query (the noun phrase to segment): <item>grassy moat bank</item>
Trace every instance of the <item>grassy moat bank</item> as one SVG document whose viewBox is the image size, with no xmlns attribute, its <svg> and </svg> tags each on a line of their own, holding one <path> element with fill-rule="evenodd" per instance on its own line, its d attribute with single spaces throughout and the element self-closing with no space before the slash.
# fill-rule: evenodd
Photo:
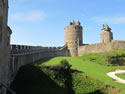
<svg viewBox="0 0 125 94">
<path fill-rule="evenodd" d="M 86 55 L 81 57 L 60 57 L 50 58 L 46 58 L 38 62 L 36 62 L 30 65 L 23 66 L 20 70 L 16 78 L 11 87 L 11 88 L 17 92 L 17 94 L 125 94 L 125 84 L 121 84 L 116 82 L 114 82 L 114 80 L 106 75 L 109 72 L 114 71 L 117 69 L 124 69 L 125 71 L 124 61 L 125 51 L 123 50 L 116 50 L 118 51 L 113 51 L 105 53 L 89 54 Z M 59 67 L 60 61 L 64 60 L 65 59 L 70 63 L 68 64 L 72 65 L 71 69 L 72 70 L 67 73 L 63 72 Z M 116 62 L 117 60 L 118 64 Z"/>
</svg>

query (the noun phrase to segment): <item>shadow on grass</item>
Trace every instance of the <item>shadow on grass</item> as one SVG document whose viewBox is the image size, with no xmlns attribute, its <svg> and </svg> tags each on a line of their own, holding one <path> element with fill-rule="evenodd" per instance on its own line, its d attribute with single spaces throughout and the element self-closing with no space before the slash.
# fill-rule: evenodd
<svg viewBox="0 0 125 94">
<path fill-rule="evenodd" d="M 70 72 L 69 72 L 65 75 L 66 79 L 65 83 L 67 92 L 66 94 L 75 94 L 74 90 L 72 88 L 73 84 L 72 83 L 72 76 Z"/>
<path fill-rule="evenodd" d="M 17 94 L 65 94 L 65 91 L 67 91 L 63 88 L 59 86 L 52 80 L 38 67 L 36 67 L 32 65 L 28 65 L 24 67 L 22 67 L 19 71 L 19 72 L 16 77 L 14 81 L 11 86 L 11 89 L 15 91 L 16 93 Z M 10 94 L 9 92 L 8 94 Z"/>
<path fill-rule="evenodd" d="M 88 94 L 104 94 L 100 92 L 102 91 L 98 90 L 96 91 L 95 91 L 91 93 Z"/>
<path fill-rule="evenodd" d="M 77 70 L 73 70 L 67 71 L 63 69 L 63 70 L 58 69 L 58 66 L 56 70 L 56 68 L 50 68 L 45 66 L 45 67 L 30 65 L 26 65 L 26 66 L 21 67 L 15 79 L 10 88 L 16 92 L 16 94 L 75 94 L 75 91 L 71 88 L 73 87 L 72 80 L 72 73 L 84 73 L 82 72 Z M 66 79 L 64 83 L 65 84 L 65 88 L 61 87 L 56 83 L 47 75 L 41 70 L 41 68 L 45 68 L 51 71 L 52 70 L 54 70 L 56 74 L 58 71 L 57 77 L 59 78 L 55 80 L 61 80 L 61 77 L 58 76 L 63 75 L 65 78 Z M 44 59 L 43 59 L 39 61 L 36 62 L 40 64 L 50 60 L 51 59 L 53 58 L 46 58 Z M 97 90 L 97 91 L 90 93 L 88 94 L 101 94 L 103 93 L 99 93 L 101 92 Z M 8 92 L 7 94 L 12 94 Z M 53 75 L 55 75 L 54 73 Z"/>
<path fill-rule="evenodd" d="M 61 80 L 62 75 L 65 79 L 65 83 L 64 81 L 66 91 L 65 94 L 75 94 L 74 90 L 71 88 L 73 87 L 72 80 L 72 73 L 84 73 L 81 71 L 75 70 L 73 69 L 69 69 L 71 70 L 66 69 L 59 65 L 54 65 L 56 66 L 41 66 L 41 67 L 51 71 L 51 70 L 55 71 L 56 74 L 55 75 L 57 80 Z"/>
</svg>

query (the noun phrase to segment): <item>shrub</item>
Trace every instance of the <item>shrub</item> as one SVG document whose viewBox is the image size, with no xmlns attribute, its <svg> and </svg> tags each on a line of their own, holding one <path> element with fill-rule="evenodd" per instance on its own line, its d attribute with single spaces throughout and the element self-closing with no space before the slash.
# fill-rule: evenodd
<svg viewBox="0 0 125 94">
<path fill-rule="evenodd" d="M 60 62 L 62 68 L 64 68 L 64 69 L 69 71 L 72 65 L 70 65 L 68 61 L 65 59 Z"/>
<path fill-rule="evenodd" d="M 73 80 L 72 78 L 73 89 L 75 92 L 75 94 L 88 94 L 92 92 L 94 92 L 103 88 L 104 84 L 103 86 L 103 82 L 100 81 L 92 78 L 85 74 L 78 73 L 74 73 L 73 75 L 72 73 Z M 96 94 L 98 94 L 97 92 Z"/>
</svg>

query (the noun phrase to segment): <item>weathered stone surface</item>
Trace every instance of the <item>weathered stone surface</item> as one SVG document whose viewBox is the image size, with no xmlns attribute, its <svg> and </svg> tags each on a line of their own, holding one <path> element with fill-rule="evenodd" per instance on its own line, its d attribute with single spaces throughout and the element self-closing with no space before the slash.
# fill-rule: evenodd
<svg viewBox="0 0 125 94">
<path fill-rule="evenodd" d="M 78 45 L 79 47 L 82 43 L 82 26 L 81 26 L 79 21 L 75 22 L 76 21 L 72 21 L 71 23 L 70 21 L 70 25 L 65 27 L 65 44 L 67 44 L 68 49 L 69 49 L 71 57 L 72 56 L 78 56 Z"/>
<path fill-rule="evenodd" d="M 113 39 L 113 33 L 111 32 L 111 28 L 106 24 L 105 26 L 103 23 L 102 33 L 101 31 L 100 38 L 102 43 L 111 42 Z"/>
<path fill-rule="evenodd" d="M 105 43 L 89 44 L 91 45 L 80 46 L 78 52 L 78 56 L 81 56 L 85 54 L 92 53 L 106 52 L 112 50 L 125 49 L 125 41 L 115 40 L 113 40 L 113 41 Z"/>
<path fill-rule="evenodd" d="M 103 23 L 102 31 L 100 35 L 101 43 L 86 45 L 85 46 L 82 42 L 82 26 L 80 26 L 80 22 L 79 21 L 75 23 L 75 21 L 71 22 L 70 21 L 70 25 L 66 27 L 65 28 L 65 44 L 67 44 L 67 49 L 68 47 L 70 54 L 69 52 L 70 56 L 81 56 L 88 53 L 95 53 L 109 51 L 115 49 L 125 49 L 125 41 L 119 41 L 113 40 L 113 33 L 111 32 L 111 28 L 106 24 L 105 26 Z"/>
<path fill-rule="evenodd" d="M 3 23 L 3 18 L 4 17 L 0 16 L 0 41 L 2 41 L 2 35 Z"/>
<path fill-rule="evenodd" d="M 9 71 L 9 61 L 10 55 L 9 51 L 10 53 L 10 48 L 9 43 L 10 45 L 9 41 L 10 35 L 8 32 L 7 26 L 8 14 L 8 0 L 0 0 L 0 84 L 3 84 L 7 86 L 8 85 L 9 75 L 10 74 Z M 1 92 L 0 94 L 5 94 L 6 92 L 6 88 L 2 86 L 2 88 L 0 88 L 0 92 Z"/>
</svg>

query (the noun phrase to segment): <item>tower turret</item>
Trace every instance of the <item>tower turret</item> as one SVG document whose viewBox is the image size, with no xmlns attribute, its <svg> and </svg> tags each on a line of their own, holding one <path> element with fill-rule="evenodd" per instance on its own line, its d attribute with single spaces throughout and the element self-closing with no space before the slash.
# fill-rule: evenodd
<svg viewBox="0 0 125 94">
<path fill-rule="evenodd" d="M 78 48 L 81 44 L 82 46 L 82 26 L 81 26 L 79 21 L 75 22 L 76 21 L 72 21 L 72 23 L 71 21 L 69 25 L 65 27 L 65 45 L 66 43 L 68 48 L 70 52 L 71 57 L 72 56 L 77 56 L 78 54 Z"/>
<path fill-rule="evenodd" d="M 113 33 L 111 32 L 111 28 L 106 24 L 105 26 L 103 23 L 102 31 L 100 35 L 101 41 L 102 43 L 111 42 L 113 39 Z"/>
<path fill-rule="evenodd" d="M 76 23 L 76 25 L 80 25 L 79 19 Z"/>
</svg>

